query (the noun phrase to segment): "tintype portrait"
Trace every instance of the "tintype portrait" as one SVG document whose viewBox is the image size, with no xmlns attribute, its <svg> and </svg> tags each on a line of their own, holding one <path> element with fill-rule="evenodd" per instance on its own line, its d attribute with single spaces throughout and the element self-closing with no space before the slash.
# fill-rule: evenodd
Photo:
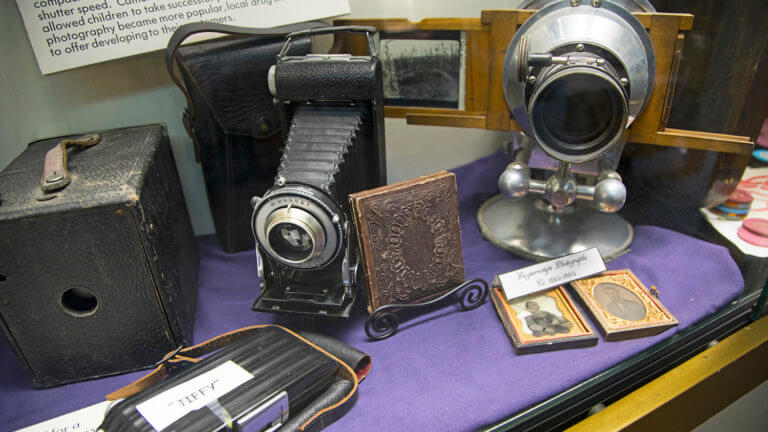
<svg viewBox="0 0 768 432">
<path fill-rule="evenodd" d="M 572 300 L 562 287 L 555 288 L 535 294 L 511 300 L 506 299 L 500 287 L 494 287 L 491 291 L 491 296 L 504 326 L 513 341 L 515 351 L 520 354 L 568 348 L 590 346 L 597 343 L 597 337 L 575 307 Z"/>
<path fill-rule="evenodd" d="M 511 305 L 517 311 L 517 316 L 521 321 L 523 325 L 523 331 L 533 336 L 537 337 L 546 335 L 565 334 L 569 333 L 572 327 L 572 323 L 563 317 L 563 313 L 557 307 L 555 300 L 551 297 L 543 295 L 537 295 Z M 544 310 L 540 305 L 544 305 Z"/>
<path fill-rule="evenodd" d="M 657 334 L 679 323 L 657 298 L 653 297 L 645 286 L 630 270 L 605 271 L 594 277 L 577 281 L 571 283 L 576 293 L 593 317 L 607 340 L 620 340 Z"/>
<path fill-rule="evenodd" d="M 607 282 L 596 285 L 593 290 L 596 301 L 600 305 L 609 313 L 620 318 L 631 321 L 639 321 L 646 317 L 646 309 L 642 301 L 638 296 L 628 289 L 614 283 Z"/>
<path fill-rule="evenodd" d="M 439 32 L 415 32 L 391 34 L 382 33 L 380 53 L 384 78 L 383 85 L 385 104 L 390 105 L 432 107 L 463 109 L 464 47 L 460 32 L 448 31 Z"/>
</svg>

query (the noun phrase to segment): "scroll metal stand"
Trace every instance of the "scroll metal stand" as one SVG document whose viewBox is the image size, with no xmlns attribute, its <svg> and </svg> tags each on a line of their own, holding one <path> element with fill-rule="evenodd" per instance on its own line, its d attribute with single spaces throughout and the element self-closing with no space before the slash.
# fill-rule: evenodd
<svg viewBox="0 0 768 432">
<path fill-rule="evenodd" d="M 625 252 L 630 245 L 634 234 L 632 226 L 615 213 L 623 206 L 626 196 L 626 189 L 618 173 L 612 170 L 612 164 L 617 161 L 623 147 L 619 145 L 614 154 L 599 161 L 597 178 L 594 186 L 577 184 L 571 173 L 571 164 L 560 160 L 557 172 L 545 181 L 532 179 L 528 165 L 533 145 L 531 141 L 523 141 L 523 146 L 501 176 L 498 183 L 501 194 L 491 198 L 480 207 L 477 216 L 478 223 L 483 236 L 495 245 L 525 259 L 541 261 L 550 259 L 596 247 L 604 259 L 612 259 Z M 583 201 L 593 201 L 593 205 Z"/>
<path fill-rule="evenodd" d="M 484 279 L 476 278 L 467 281 L 455 287 L 441 296 L 426 302 L 414 304 L 392 304 L 379 307 L 368 316 L 365 326 L 365 331 L 369 338 L 375 340 L 385 339 L 395 334 L 401 321 L 397 314 L 398 311 L 424 309 L 439 303 L 448 298 L 456 299 L 464 310 L 472 310 L 483 304 L 487 298 L 489 291 L 488 283 Z"/>
</svg>

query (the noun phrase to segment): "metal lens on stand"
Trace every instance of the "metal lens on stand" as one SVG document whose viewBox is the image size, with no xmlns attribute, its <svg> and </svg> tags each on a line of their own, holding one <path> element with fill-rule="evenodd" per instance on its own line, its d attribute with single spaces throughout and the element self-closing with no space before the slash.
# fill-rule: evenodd
<svg viewBox="0 0 768 432">
<path fill-rule="evenodd" d="M 541 84 L 535 88 L 529 103 L 529 110 L 531 114 L 531 128 L 536 139 L 547 152 L 565 159 L 592 160 L 608 151 L 621 137 L 626 126 L 628 111 L 627 101 L 623 91 L 617 81 L 608 74 L 591 68 L 579 67 L 571 67 L 556 72 L 544 79 Z"/>
<path fill-rule="evenodd" d="M 627 190 L 615 170 L 622 150 L 624 133 L 647 104 L 654 86 L 656 60 L 649 34 L 632 12 L 653 12 L 653 7 L 646 0 L 604 0 L 591 2 L 567 0 L 530 0 L 522 4 L 522 8 L 538 10 L 515 31 L 506 53 L 502 78 L 505 97 L 510 111 L 527 137 L 517 149 L 513 161 L 499 177 L 500 196 L 492 197 L 478 210 L 478 221 L 482 233 L 490 242 L 519 256 L 535 260 L 549 259 L 594 247 L 606 258 L 618 256 L 630 245 L 633 235 L 632 227 L 614 212 L 623 207 Z M 532 172 L 528 164 L 535 145 L 558 162 L 556 172 Z M 589 180 L 580 184 L 571 172 L 587 173 Z M 597 164 L 575 171 L 573 165 L 593 162 Z"/>
<path fill-rule="evenodd" d="M 322 250 L 325 240 L 323 229 L 317 219 L 307 212 L 299 209 L 284 208 L 274 211 L 267 219 L 267 228 L 266 228 L 268 248 L 277 256 L 288 262 L 298 263 L 306 261 L 312 258 Z"/>
</svg>

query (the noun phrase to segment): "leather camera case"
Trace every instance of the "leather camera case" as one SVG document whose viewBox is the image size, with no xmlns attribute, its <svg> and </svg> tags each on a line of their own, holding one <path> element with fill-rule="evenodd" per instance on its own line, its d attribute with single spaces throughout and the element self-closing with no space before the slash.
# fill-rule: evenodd
<svg viewBox="0 0 768 432">
<path fill-rule="evenodd" d="M 280 115 L 268 88 L 267 73 L 283 44 L 285 35 L 293 31 L 319 26 L 323 23 L 312 22 L 270 29 L 254 29 L 207 23 L 194 23 L 181 26 L 170 39 L 166 53 L 166 62 L 172 78 L 186 96 L 187 104 L 183 117 L 184 125 L 194 144 L 196 159 L 202 166 L 210 209 L 217 234 L 225 251 L 235 252 L 254 248 L 254 244 L 250 229 L 251 197 L 261 195 L 272 185 L 280 160 L 282 143 Z M 189 36 L 202 32 L 213 32 L 241 37 L 180 46 Z M 309 53 L 312 44 L 309 39 L 294 41 L 290 55 L 303 55 Z M 175 64 L 181 77 L 177 76 Z"/>
<path fill-rule="evenodd" d="M 148 432 L 153 430 L 204 432 L 224 430 L 276 430 L 282 432 L 305 431 L 319 431 L 335 421 L 350 409 L 356 399 L 359 382 L 368 375 L 371 365 L 370 356 L 330 337 L 314 333 L 295 332 L 276 325 L 256 325 L 221 335 L 200 344 L 169 353 L 154 371 L 133 383 L 107 396 L 109 400 L 122 399 L 109 409 L 99 430 L 107 432 L 116 431 Z M 231 369 L 236 369 L 241 377 L 233 382 Z M 184 397 L 190 389 L 194 390 L 191 397 Z"/>
</svg>

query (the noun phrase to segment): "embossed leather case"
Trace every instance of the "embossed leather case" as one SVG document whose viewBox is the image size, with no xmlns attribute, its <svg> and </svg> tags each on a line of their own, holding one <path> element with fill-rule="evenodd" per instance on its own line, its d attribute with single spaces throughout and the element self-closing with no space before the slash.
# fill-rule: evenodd
<svg viewBox="0 0 768 432">
<path fill-rule="evenodd" d="M 437 297 L 465 280 L 458 212 L 457 188 L 454 174 L 444 171 L 438 173 L 350 195 L 350 201 L 363 263 L 363 270 L 368 297 L 369 313 L 382 305 L 419 303 Z"/>
</svg>

